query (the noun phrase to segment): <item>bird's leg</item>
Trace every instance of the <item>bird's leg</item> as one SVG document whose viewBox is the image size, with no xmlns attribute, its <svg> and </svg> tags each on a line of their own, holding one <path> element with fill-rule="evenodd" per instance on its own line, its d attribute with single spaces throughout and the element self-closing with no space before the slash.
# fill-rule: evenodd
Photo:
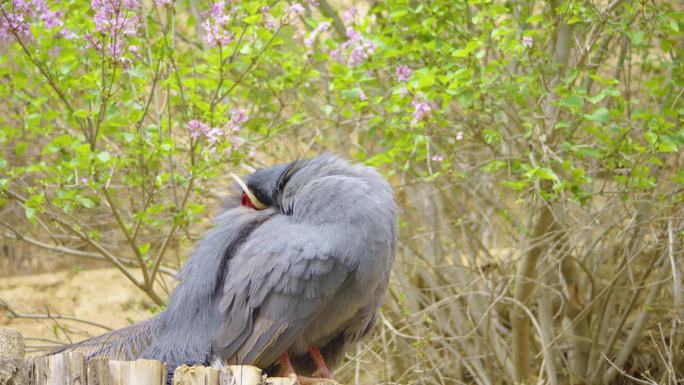
<svg viewBox="0 0 684 385">
<path fill-rule="evenodd" d="M 323 377 L 328 379 L 332 379 L 332 373 L 328 367 L 320 351 L 317 347 L 311 346 L 308 351 L 310 356 L 313 360 L 318 370 L 318 374 Z"/>
<path fill-rule="evenodd" d="M 327 378 L 316 378 L 301 376 L 296 374 L 293 367 L 288 355 L 287 352 L 280 356 L 279 361 L 280 366 L 286 376 L 292 378 L 295 384 L 304 385 L 310 385 L 317 384 L 322 382 L 326 382 Z"/>
</svg>

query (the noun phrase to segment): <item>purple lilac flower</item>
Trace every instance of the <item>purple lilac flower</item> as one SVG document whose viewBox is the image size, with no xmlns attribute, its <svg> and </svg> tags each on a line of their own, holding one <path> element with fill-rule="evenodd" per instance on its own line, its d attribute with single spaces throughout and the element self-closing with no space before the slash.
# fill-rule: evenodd
<svg viewBox="0 0 684 385">
<path fill-rule="evenodd" d="M 463 131 L 458 131 L 456 135 L 456 140 L 460 140 L 459 141 L 463 139 Z"/>
<path fill-rule="evenodd" d="M 301 4 L 297 3 L 293 3 L 290 7 L 289 12 L 295 17 L 301 15 L 305 13 L 305 9 Z"/>
<path fill-rule="evenodd" d="M 353 21 L 358 11 L 356 7 L 352 6 L 347 10 L 343 13 L 343 20 L 348 23 L 354 22 Z"/>
<path fill-rule="evenodd" d="M 522 45 L 527 48 L 531 48 L 533 45 L 534 41 L 532 37 L 528 36 L 524 36 L 522 39 Z"/>
<path fill-rule="evenodd" d="M 197 120 L 192 120 L 188 123 L 187 128 L 188 130 L 191 138 L 196 139 L 203 135 L 204 133 L 205 132 L 209 130 L 209 126 L 206 124 Z"/>
<path fill-rule="evenodd" d="M 418 93 L 411 103 L 414 108 L 413 117 L 411 123 L 412 127 L 413 126 L 428 116 L 435 107 L 434 103 L 432 103 L 424 99 L 423 93 Z"/>
<path fill-rule="evenodd" d="M 205 43 L 210 46 L 226 45 L 232 41 L 234 37 L 233 33 L 227 28 L 231 17 L 225 13 L 225 1 L 222 0 L 212 3 L 210 9 L 201 15 L 206 18 L 202 25 L 205 33 L 204 37 Z"/>
<path fill-rule="evenodd" d="M 331 59 L 344 63 L 351 67 L 355 67 L 359 65 L 369 58 L 375 51 L 376 47 L 374 43 L 366 39 L 357 31 L 350 26 L 347 30 L 347 34 L 348 40 L 329 53 Z"/>
<path fill-rule="evenodd" d="M 45 0 L 11 0 L 0 7 L 0 41 L 8 39 L 13 35 L 20 37 L 31 37 L 30 28 L 31 24 L 38 20 L 42 21 L 46 29 L 52 29 L 65 26 L 62 19 L 63 13 L 56 11 L 50 11 Z M 59 36 L 71 39 L 74 34 L 65 27 L 59 31 Z"/>
<path fill-rule="evenodd" d="M 92 0 L 91 5 L 95 12 L 94 21 L 98 32 L 108 35 L 112 38 L 118 37 L 122 34 L 128 36 L 132 36 L 137 33 L 139 26 L 139 19 L 135 11 L 139 6 L 138 2 L 134 0 Z"/>
<path fill-rule="evenodd" d="M 126 37 L 134 36 L 138 32 L 140 25 L 140 19 L 137 14 L 137 10 L 140 6 L 138 0 L 91 0 L 91 6 L 95 12 L 94 19 L 96 31 L 101 35 L 99 40 L 91 34 L 86 34 L 85 39 L 88 43 L 87 47 L 92 47 L 99 51 L 106 49 L 107 54 L 120 63 L 125 65 L 131 62 L 130 59 L 122 57 L 128 49 Z M 102 43 L 107 40 L 106 48 Z"/>
<path fill-rule="evenodd" d="M 204 134 L 210 146 L 212 146 L 217 143 L 224 134 L 224 132 L 221 128 L 215 127 L 210 127 Z"/>
<path fill-rule="evenodd" d="M 321 32 L 325 31 L 330 28 L 331 24 L 330 22 L 325 21 L 320 23 L 319 24 L 310 34 L 304 41 L 304 44 L 308 47 L 312 47 L 317 37 Z"/>
<path fill-rule="evenodd" d="M 441 155 L 438 154 L 433 156 L 432 155 L 431 159 L 436 162 L 442 162 L 444 159 L 445 158 Z"/>
<path fill-rule="evenodd" d="M 98 51 L 102 50 L 103 46 L 102 47 L 102 42 L 96 39 L 92 34 L 88 33 L 87 32 L 84 36 L 84 40 L 86 40 L 87 44 L 86 43 L 86 48 L 90 48 L 94 49 Z"/>
<path fill-rule="evenodd" d="M 173 4 L 173 0 L 154 0 L 155 4 L 157 7 L 172 6 Z"/>
<path fill-rule="evenodd" d="M 398 81 L 403 82 L 407 82 L 409 79 L 412 73 L 412 71 L 408 66 L 404 65 L 400 65 L 396 67 L 395 74 L 396 76 Z"/>
<path fill-rule="evenodd" d="M 368 99 L 368 98 L 364 91 L 361 89 L 359 92 L 359 99 L 363 101 L 369 100 Z"/>
<path fill-rule="evenodd" d="M 236 109 L 233 113 L 230 119 L 226 125 L 226 129 L 233 132 L 236 132 L 240 130 L 242 126 L 249 118 L 245 110 L 243 109 Z"/>
<path fill-rule="evenodd" d="M 319 5 L 319 1 L 317 0 L 307 0 L 309 4 L 313 7 L 318 7 Z"/>
</svg>

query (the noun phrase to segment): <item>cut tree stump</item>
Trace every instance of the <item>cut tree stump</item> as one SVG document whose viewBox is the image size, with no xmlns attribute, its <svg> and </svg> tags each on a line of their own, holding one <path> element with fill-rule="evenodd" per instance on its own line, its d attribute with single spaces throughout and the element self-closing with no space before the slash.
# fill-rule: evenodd
<svg viewBox="0 0 684 385">
<path fill-rule="evenodd" d="M 111 385 L 165 385 L 167 376 L 167 365 L 159 361 L 153 360 L 118 361 L 110 360 L 109 365 Z"/>
<path fill-rule="evenodd" d="M 84 355 L 77 352 L 67 352 L 48 356 L 37 357 L 31 360 L 31 370 L 30 381 L 31 385 L 86 385 L 86 368 Z"/>
<path fill-rule="evenodd" d="M 173 376 L 173 385 L 219 385 L 219 370 L 213 367 L 181 365 L 175 369 Z"/>
<path fill-rule="evenodd" d="M 0 385 L 29 385 L 28 369 L 24 361 L 25 346 L 23 338 L 18 331 L 10 328 L 0 327 Z"/>
<path fill-rule="evenodd" d="M 103 357 L 92 358 L 87 361 L 81 352 L 67 352 L 24 360 L 25 347 L 23 338 L 19 332 L 13 329 L 0 327 L 0 385 L 167 385 L 167 365 L 161 361 L 151 360 L 119 361 Z M 181 365 L 174 370 L 172 385 L 294 385 L 294 381 L 288 377 L 273 377 L 267 378 L 258 367 L 246 365 L 233 365 L 220 368 Z M 316 385 L 341 385 L 337 382 L 328 381 Z"/>
</svg>

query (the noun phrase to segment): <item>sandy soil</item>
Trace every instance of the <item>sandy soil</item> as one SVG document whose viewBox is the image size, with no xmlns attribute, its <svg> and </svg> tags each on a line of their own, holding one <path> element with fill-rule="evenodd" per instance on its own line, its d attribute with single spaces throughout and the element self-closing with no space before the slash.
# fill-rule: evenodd
<svg viewBox="0 0 684 385">
<path fill-rule="evenodd" d="M 62 271 L 28 276 L 10 277 L 0 277 L 0 301 L 4 302 L 15 312 L 24 314 L 63 315 L 93 322 L 111 328 L 117 328 L 152 317 L 152 308 L 144 293 L 135 287 L 117 270 L 113 268 L 78 271 Z M 107 329 L 76 321 L 53 318 L 32 319 L 11 317 L 11 312 L 0 305 L 0 325 L 17 329 L 24 335 L 28 347 L 33 349 L 51 347 L 54 341 L 68 342 L 103 333 Z"/>
</svg>

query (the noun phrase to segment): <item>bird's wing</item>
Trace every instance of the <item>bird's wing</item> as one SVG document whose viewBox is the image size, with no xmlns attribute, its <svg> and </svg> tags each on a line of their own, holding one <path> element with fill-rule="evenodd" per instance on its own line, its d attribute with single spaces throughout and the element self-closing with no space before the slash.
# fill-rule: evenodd
<svg viewBox="0 0 684 385">
<path fill-rule="evenodd" d="M 278 222 L 287 221 L 288 217 L 281 217 L 267 223 L 257 229 L 230 262 L 222 294 L 218 301 L 218 307 L 223 319 L 214 340 L 214 351 L 230 363 L 253 364 L 264 366 L 271 365 L 306 329 L 325 305 L 353 276 L 355 262 L 340 250 L 340 237 L 346 236 L 324 225 L 315 226 Z"/>
</svg>

